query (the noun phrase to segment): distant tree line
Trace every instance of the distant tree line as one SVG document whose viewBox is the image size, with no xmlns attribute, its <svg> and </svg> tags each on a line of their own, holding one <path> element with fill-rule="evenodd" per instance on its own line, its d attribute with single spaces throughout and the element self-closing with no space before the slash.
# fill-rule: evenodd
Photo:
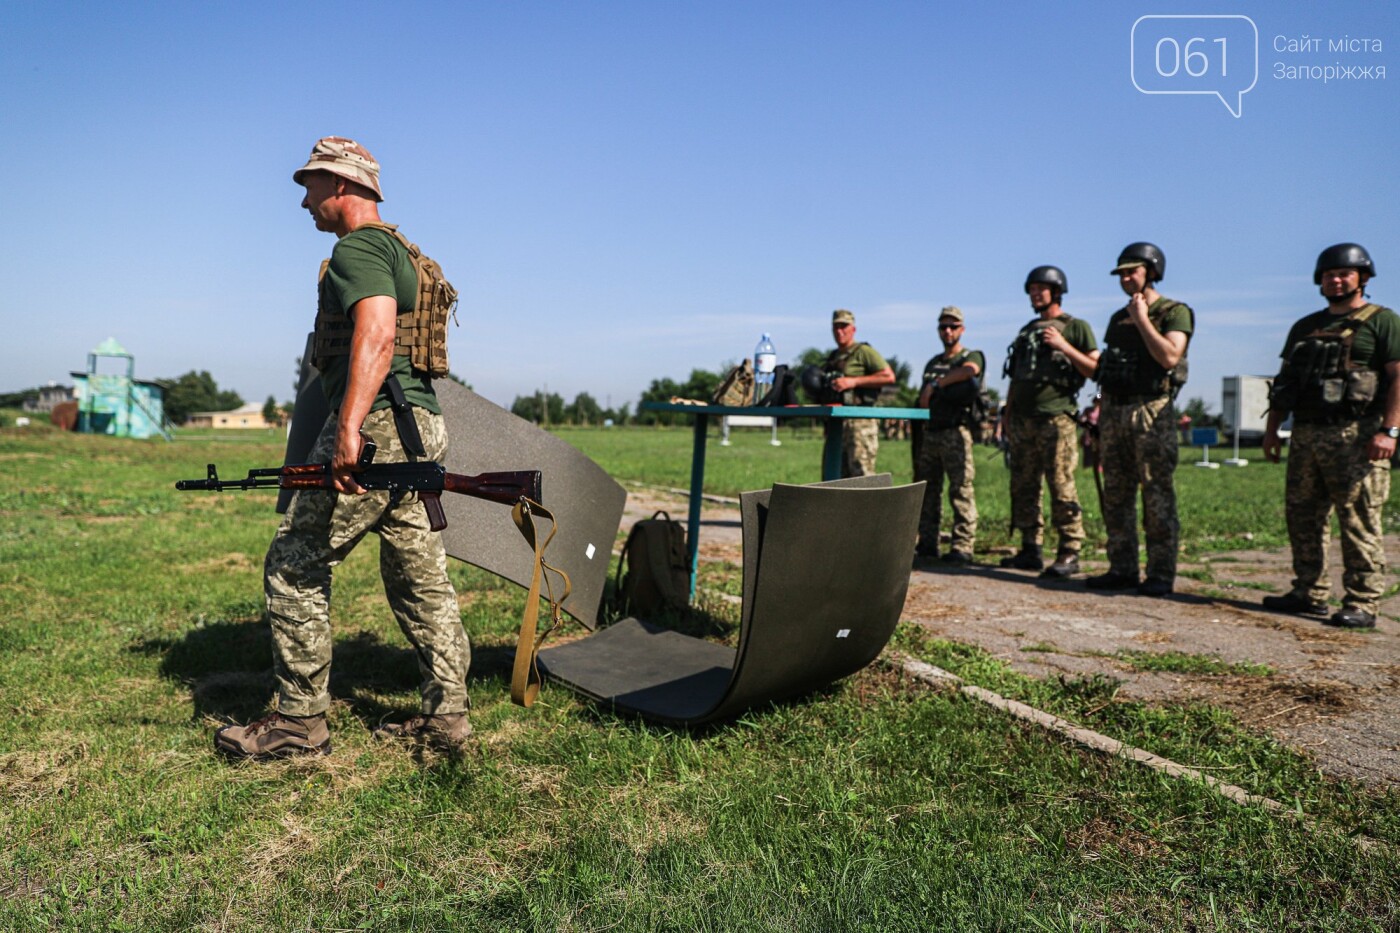
<svg viewBox="0 0 1400 933">
<path fill-rule="evenodd" d="M 541 391 L 529 395 L 516 397 L 509 410 L 518 417 L 542 425 L 561 425 L 598 426 L 610 421 L 615 424 L 624 424 L 630 420 L 629 405 L 624 404 L 618 409 L 602 407 L 593 396 L 586 392 L 580 392 L 571 403 L 566 404 L 561 394 Z"/>
<path fill-rule="evenodd" d="M 212 375 L 207 371 L 191 371 L 176 378 L 154 380 L 163 388 L 165 416 L 174 424 L 182 424 L 195 412 L 235 410 L 245 402 L 235 390 L 220 390 Z"/>
</svg>

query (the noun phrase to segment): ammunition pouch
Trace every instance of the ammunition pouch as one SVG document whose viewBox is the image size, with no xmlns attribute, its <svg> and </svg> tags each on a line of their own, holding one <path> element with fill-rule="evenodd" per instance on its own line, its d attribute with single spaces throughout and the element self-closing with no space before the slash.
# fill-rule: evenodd
<svg viewBox="0 0 1400 933">
<path fill-rule="evenodd" d="M 413 312 L 397 315 L 393 354 L 408 356 L 412 367 L 435 377 L 446 376 L 449 371 L 446 343 L 446 327 L 449 316 L 454 318 L 459 293 L 445 278 L 439 263 L 426 256 L 393 225 L 375 224 L 364 225 L 383 230 L 403 245 L 415 270 L 418 282 Z M 328 357 L 349 355 L 354 328 L 353 320 L 347 315 L 330 315 L 323 300 L 318 305 L 313 342 L 313 360 L 319 370 Z M 325 277 L 329 264 L 322 262 L 320 288 L 325 289 Z"/>
<path fill-rule="evenodd" d="M 1306 336 L 1292 348 L 1270 394 L 1270 408 L 1283 412 L 1293 412 L 1302 422 L 1331 422 L 1356 419 L 1366 413 L 1382 393 L 1383 381 L 1379 372 L 1352 364 L 1350 354 L 1355 327 L 1372 315 L 1356 316 L 1341 328 L 1320 330 Z"/>
<path fill-rule="evenodd" d="M 1158 397 L 1166 395 L 1174 399 L 1187 380 L 1189 367 L 1184 355 L 1170 371 L 1165 369 L 1149 356 L 1128 348 L 1109 346 L 1099 358 L 1096 380 L 1104 395 L 1122 397 Z"/>
<path fill-rule="evenodd" d="M 928 429 L 938 430 L 973 424 L 973 410 L 978 400 L 979 390 L 979 379 L 969 379 L 935 391 L 930 399 L 929 410 Z"/>
<path fill-rule="evenodd" d="M 1046 327 L 1052 326 L 1062 330 L 1068 322 L 1068 315 L 1062 315 L 1047 322 L 1037 322 L 1038 326 L 1024 328 L 1007 348 L 1008 356 L 1003 368 L 1003 375 L 1011 380 L 1049 385 L 1077 392 L 1084 384 L 1085 380 L 1065 355 L 1045 344 L 1041 337 L 1041 331 Z"/>
</svg>

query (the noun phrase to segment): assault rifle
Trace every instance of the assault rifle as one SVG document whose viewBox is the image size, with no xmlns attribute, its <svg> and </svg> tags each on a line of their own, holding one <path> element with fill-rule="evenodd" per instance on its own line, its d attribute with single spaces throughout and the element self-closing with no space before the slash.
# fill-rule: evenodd
<svg viewBox="0 0 1400 933">
<path fill-rule="evenodd" d="M 442 491 L 458 493 L 507 505 L 514 505 L 524 498 L 537 504 L 542 502 L 540 471 L 487 472 L 472 476 L 447 472 L 441 463 L 428 461 L 376 464 L 372 462 L 377 450 L 375 443 L 366 436 L 359 462 L 353 472 L 355 480 L 367 490 L 387 490 L 394 494 L 417 492 L 429 517 L 431 531 L 441 531 L 447 524 L 440 500 Z M 214 464 L 208 464 L 206 479 L 176 481 L 176 489 L 181 491 L 268 488 L 297 489 L 334 489 L 331 466 L 326 462 L 249 470 L 245 479 L 221 480 Z"/>
</svg>

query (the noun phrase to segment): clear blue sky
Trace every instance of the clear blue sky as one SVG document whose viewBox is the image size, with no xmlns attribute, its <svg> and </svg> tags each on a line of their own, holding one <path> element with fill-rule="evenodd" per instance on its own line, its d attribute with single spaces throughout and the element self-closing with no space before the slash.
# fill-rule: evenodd
<svg viewBox="0 0 1400 933">
<path fill-rule="evenodd" d="M 1162 2 L 1030 3 L 658 2 L 160 3 L 8 3 L 0 36 L 0 175 L 5 181 L 2 390 L 64 380 L 109 335 L 135 354 L 138 378 L 159 378 L 203 368 L 250 401 L 290 398 L 294 364 L 312 322 L 316 268 L 333 243 L 311 225 L 290 177 L 319 135 L 357 137 L 383 163 L 384 214 L 439 260 L 462 292 L 461 323 L 449 336 L 453 370 L 502 405 L 538 388 L 632 405 L 650 380 L 742 358 L 768 330 L 782 360 L 830 342 L 830 310 L 854 309 L 860 338 L 919 367 L 936 348 L 936 309 L 956 303 L 968 313 L 967 343 L 986 350 L 994 376 L 1015 329 L 1030 317 L 1021 282 L 1034 264 L 1060 264 L 1070 276 L 1066 309 L 1101 330 L 1123 298 L 1108 270 L 1126 242 L 1154 240 L 1169 258 L 1163 293 L 1194 306 L 1199 319 L 1187 391 L 1218 410 L 1222 375 L 1271 372 L 1288 323 L 1322 304 L 1310 276 L 1319 249 L 1349 239 L 1368 246 L 1380 270 L 1370 294 L 1399 307 L 1400 7 L 1392 3 Z M 1130 36 L 1141 15 L 1245 14 L 1258 26 L 1258 78 L 1236 119 L 1215 96 L 1144 95 L 1130 78 Z M 1274 77 L 1276 66 L 1385 67 L 1388 76 L 1331 80 Z M 1214 53 L 1217 22 L 1178 21 L 1174 39 Z M 1229 86 L 1253 63 L 1237 32 L 1228 33 Z M 1379 39 L 1380 50 L 1329 51 L 1329 39 Z M 1315 51 L 1275 51 L 1278 40 L 1322 40 Z"/>
</svg>

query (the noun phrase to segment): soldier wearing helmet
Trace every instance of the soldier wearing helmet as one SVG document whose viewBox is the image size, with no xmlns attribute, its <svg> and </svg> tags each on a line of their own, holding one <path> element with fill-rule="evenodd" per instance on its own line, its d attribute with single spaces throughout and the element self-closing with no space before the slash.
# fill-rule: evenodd
<svg viewBox="0 0 1400 933">
<path fill-rule="evenodd" d="M 466 682 L 470 653 L 440 534 L 433 531 L 417 495 L 363 490 L 353 475 L 366 436 L 378 444 L 377 462 L 445 458 L 448 437 L 430 377 L 445 372 L 445 316 L 439 317 L 439 301 L 423 294 L 456 297 L 438 266 L 378 217 L 380 165 L 361 144 L 341 136 L 317 141 L 306 164 L 292 175 L 304 189 L 302 204 L 319 230 L 335 234 L 337 240 L 320 278 L 313 352 L 331 411 L 308 459 L 331 464 L 335 490 L 297 491 L 266 554 L 264 583 L 267 615 L 272 628 L 278 710 L 246 726 L 226 726 L 215 733 L 215 749 L 233 759 L 265 760 L 303 754 L 330 754 L 327 716 L 332 648 L 329 609 L 333 566 L 344 559 L 369 530 L 379 534 L 381 574 L 391 609 L 414 648 L 422 676 L 422 713 L 376 732 L 450 748 L 460 746 L 470 733 Z"/>
<path fill-rule="evenodd" d="M 1000 561 L 1003 567 L 1042 571 L 1042 576 L 1065 579 L 1078 571 L 1078 557 L 1085 535 L 1074 475 L 1078 459 L 1076 416 L 1078 393 L 1096 365 L 1098 350 L 1089 324 L 1063 312 L 1060 301 L 1068 291 L 1067 278 L 1061 268 L 1046 265 L 1032 269 L 1023 286 L 1037 317 L 1025 325 L 1009 347 L 1003 373 L 1009 380 L 1006 436 L 1010 446 L 1012 523 L 1021 535 L 1020 551 Z M 1041 505 L 1042 482 L 1050 487 L 1052 523 L 1058 535 L 1056 560 L 1046 568 L 1042 548 L 1044 522 Z"/>
<path fill-rule="evenodd" d="M 1096 373 L 1102 399 L 1098 426 L 1103 477 L 1103 514 L 1107 538 L 1109 570 L 1085 581 L 1090 588 L 1107 590 L 1134 589 L 1141 595 L 1160 597 L 1173 591 L 1180 533 L 1174 486 L 1178 452 L 1172 403 L 1185 380 L 1187 347 L 1195 326 L 1192 308 L 1161 295 L 1155 287 L 1165 273 L 1165 256 L 1155 244 L 1139 242 L 1125 246 L 1110 274 L 1115 275 L 1129 302 L 1110 317 Z M 1139 490 L 1143 504 L 1143 524 L 1147 549 L 1146 579 L 1139 580 L 1137 509 Z"/>
<path fill-rule="evenodd" d="M 1320 618 L 1330 625 L 1372 629 L 1386 585 L 1381 515 L 1390 487 L 1389 463 L 1400 435 L 1400 318 L 1391 310 L 1368 301 L 1363 289 L 1377 271 L 1367 251 L 1356 243 L 1340 243 L 1323 250 L 1315 263 L 1314 280 L 1328 306 L 1303 318 L 1292 327 L 1283 348 L 1281 370 L 1272 387 L 1263 453 L 1275 463 L 1281 456 L 1280 426 L 1290 413 L 1294 420 L 1286 478 L 1286 514 L 1295 576 L 1288 594 L 1263 597 L 1264 608 Z M 1330 516 L 1335 510 L 1340 531 L 1345 593 L 1341 610 L 1328 615 L 1329 583 L 1327 561 Z"/>
<path fill-rule="evenodd" d="M 943 555 L 942 562 L 957 566 L 972 564 L 978 517 L 973 484 L 975 473 L 971 427 L 979 412 L 978 398 L 985 369 L 985 357 L 981 351 L 965 348 L 962 343 L 965 324 L 964 312 L 956 306 L 943 307 L 938 320 L 938 334 L 944 351 L 927 362 L 917 406 L 929 409 L 929 418 L 916 457 L 915 479 L 927 481 L 921 511 L 916 555 L 925 558 L 936 558 L 941 523 L 943 484 L 947 479 L 949 504 L 953 515 L 949 550 Z"/>
</svg>

